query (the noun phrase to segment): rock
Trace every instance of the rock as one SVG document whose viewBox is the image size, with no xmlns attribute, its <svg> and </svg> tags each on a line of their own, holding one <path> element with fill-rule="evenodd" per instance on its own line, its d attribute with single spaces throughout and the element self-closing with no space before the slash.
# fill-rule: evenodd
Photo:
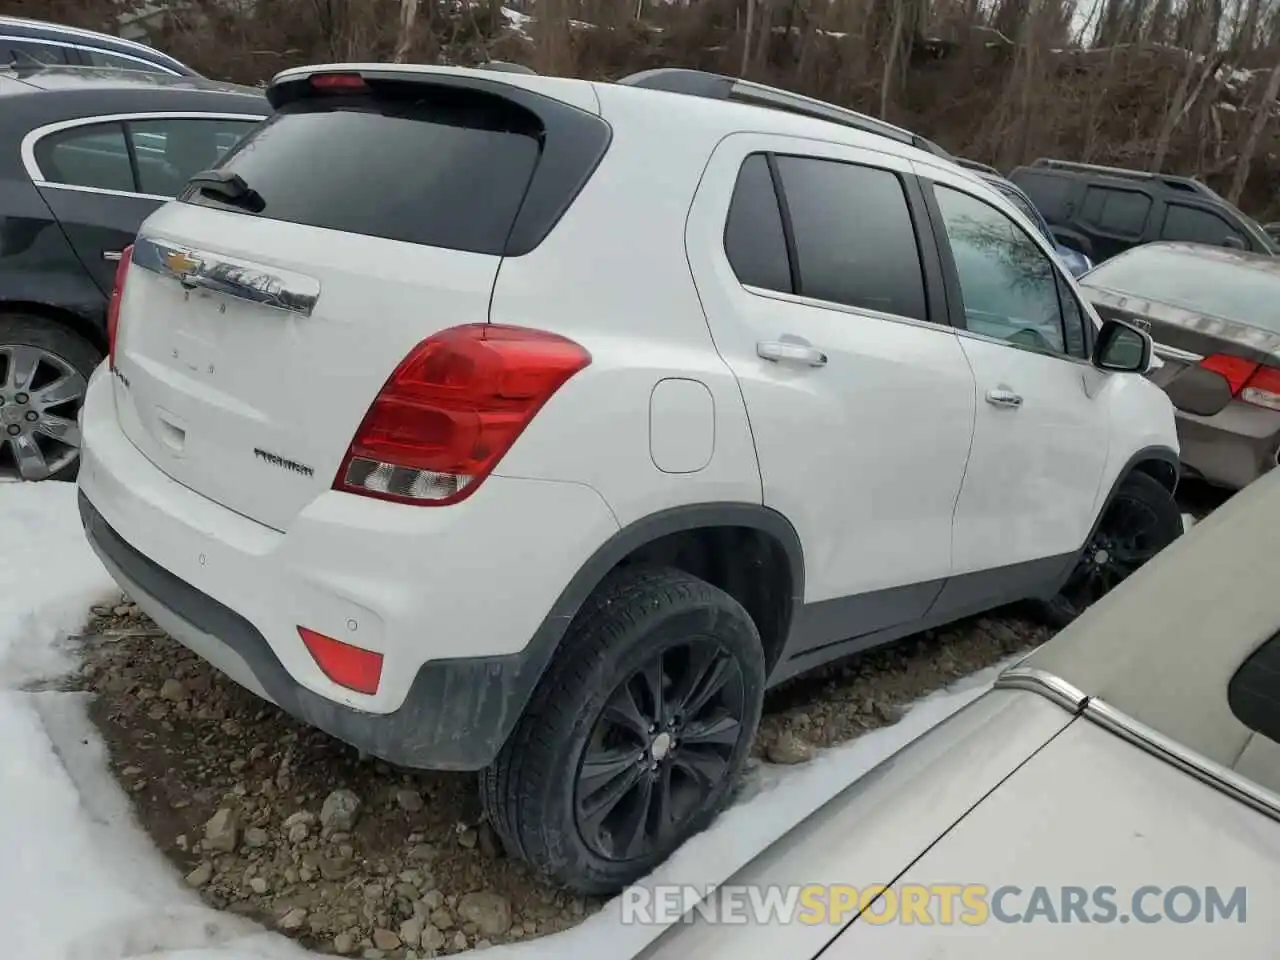
<svg viewBox="0 0 1280 960">
<path fill-rule="evenodd" d="M 320 815 L 320 823 L 325 832 L 348 832 L 353 828 L 359 813 L 361 802 L 358 796 L 349 790 L 341 789 L 332 792 L 324 801 Z"/>
<path fill-rule="evenodd" d="M 243 836 L 244 845 L 249 848 L 256 849 L 266 846 L 270 840 L 270 836 L 267 830 L 257 827 L 250 827 L 245 830 Z"/>
<path fill-rule="evenodd" d="M 455 925 L 455 921 L 453 916 L 447 908 L 441 907 L 432 912 L 429 918 L 431 924 L 441 930 L 446 931 L 452 929 Z"/>
<path fill-rule="evenodd" d="M 318 868 L 323 879 L 331 881 L 345 880 L 355 872 L 356 867 L 351 858 L 340 853 L 336 855 L 319 857 Z"/>
<path fill-rule="evenodd" d="M 424 803 L 420 794 L 415 790 L 403 788 L 396 791 L 395 796 L 395 800 L 398 806 L 407 813 L 416 813 L 421 811 L 424 807 Z"/>
<path fill-rule="evenodd" d="M 157 700 L 148 710 L 147 714 L 149 718 L 155 721 L 163 720 L 168 716 L 169 708 L 167 704 Z"/>
<path fill-rule="evenodd" d="M 286 913 L 279 921 L 278 925 L 280 929 L 288 931 L 293 931 L 301 928 L 306 919 L 308 911 L 302 908 L 293 908 Z"/>
<path fill-rule="evenodd" d="M 432 924 L 428 924 L 421 930 L 419 943 L 422 949 L 428 951 L 438 951 L 442 949 L 446 942 L 446 937 L 444 933 Z"/>
<path fill-rule="evenodd" d="M 487 936 L 498 936 L 506 934 L 512 926 L 512 912 L 510 904 L 505 897 L 491 892 L 474 892 L 463 895 L 458 902 L 457 913 L 463 920 L 475 924 L 481 933 Z"/>
<path fill-rule="evenodd" d="M 268 883 L 266 879 L 262 877 L 254 877 L 249 880 L 249 885 L 253 892 L 260 895 L 266 893 L 268 889 Z"/>
<path fill-rule="evenodd" d="M 187 885 L 193 888 L 199 888 L 207 884 L 212 877 L 213 871 L 213 865 L 208 861 L 204 861 L 184 877 Z"/>
<path fill-rule="evenodd" d="M 478 835 L 476 829 L 467 827 L 458 832 L 458 841 L 461 846 L 467 849 L 472 849 L 476 847 L 478 840 Z"/>
<path fill-rule="evenodd" d="M 410 918 L 402 923 L 399 929 L 399 938 L 406 946 L 415 947 L 419 945 L 421 936 L 424 928 L 423 922 L 417 918 Z"/>
<path fill-rule="evenodd" d="M 478 829 L 478 845 L 481 852 L 486 858 L 495 859 L 501 855 L 502 849 L 494 831 L 487 821 L 481 823 Z"/>
<path fill-rule="evenodd" d="M 333 946 L 334 952 L 340 955 L 346 955 L 351 953 L 355 947 L 355 941 L 353 936 L 347 932 L 342 932 L 335 936 L 333 942 Z"/>
<path fill-rule="evenodd" d="M 289 842 L 295 844 L 301 843 L 309 837 L 311 825 L 315 822 L 315 816 L 308 811 L 299 811 L 286 818 L 283 825 Z"/>
<path fill-rule="evenodd" d="M 432 912 L 441 908 L 444 902 L 444 894 L 438 889 L 429 889 L 422 897 L 420 902 L 423 904 L 427 911 L 428 916 Z"/>
<path fill-rule="evenodd" d="M 168 678 L 161 686 L 158 694 L 160 699 L 175 703 L 186 699 L 186 692 L 181 682 L 172 678 Z"/>
<path fill-rule="evenodd" d="M 384 951 L 391 951 L 401 947 L 401 939 L 395 932 L 382 928 L 376 928 L 372 934 L 372 938 L 375 948 Z"/>
<path fill-rule="evenodd" d="M 203 844 L 204 850 L 229 853 L 234 852 L 236 848 L 239 828 L 238 819 L 234 811 L 229 808 L 220 808 L 206 824 Z"/>
<path fill-rule="evenodd" d="M 813 746 L 790 730 L 785 730 L 767 748 L 766 754 L 769 761 L 776 764 L 794 765 L 809 761 L 813 755 Z"/>
<path fill-rule="evenodd" d="M 460 952 L 465 951 L 468 947 L 468 943 L 466 935 L 460 931 L 458 931 L 453 938 L 453 946 L 456 951 Z"/>
<path fill-rule="evenodd" d="M 439 855 L 439 851 L 434 845 L 427 843 L 422 843 L 412 847 L 409 852 L 410 859 L 422 863 L 430 863 L 437 859 Z"/>
</svg>

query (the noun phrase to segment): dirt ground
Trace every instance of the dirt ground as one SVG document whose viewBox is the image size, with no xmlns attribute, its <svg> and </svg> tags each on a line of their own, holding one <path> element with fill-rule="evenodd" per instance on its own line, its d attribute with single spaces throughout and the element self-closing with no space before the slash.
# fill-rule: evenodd
<svg viewBox="0 0 1280 960">
<path fill-rule="evenodd" d="M 209 904 L 253 918 L 323 952 L 391 960 L 435 956 L 564 930 L 599 908 L 599 903 L 565 894 L 537 881 L 521 863 L 504 856 L 481 815 L 473 776 L 396 770 L 297 722 L 232 683 L 170 639 L 124 598 L 115 606 L 95 608 L 86 636 L 80 686 L 95 693 L 90 714 L 108 743 L 114 774 L 132 798 L 138 818 L 157 845 Z M 1048 631 L 1016 616 L 990 616 L 919 636 L 789 682 L 769 693 L 753 763 L 804 763 L 819 748 L 841 743 L 896 720 L 904 704 L 1047 638 Z"/>
</svg>

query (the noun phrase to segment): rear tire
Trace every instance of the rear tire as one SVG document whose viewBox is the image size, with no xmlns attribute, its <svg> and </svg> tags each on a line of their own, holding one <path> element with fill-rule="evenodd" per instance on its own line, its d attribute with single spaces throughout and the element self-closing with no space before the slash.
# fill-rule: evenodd
<svg viewBox="0 0 1280 960">
<path fill-rule="evenodd" d="M 1049 625 L 1061 628 L 1077 619 L 1083 611 L 1120 584 L 1130 575 L 1184 533 L 1182 513 L 1172 493 L 1150 475 L 1135 470 L 1124 480 L 1104 510 L 1095 530 L 1067 581 L 1057 595 L 1039 605 L 1039 614 Z"/>
<path fill-rule="evenodd" d="M 97 349 L 80 335 L 47 318 L 26 314 L 0 314 L 0 479 L 75 481 L 78 472 L 80 440 L 77 421 L 90 375 L 103 358 Z"/>
<path fill-rule="evenodd" d="M 678 569 L 639 567 L 618 570 L 603 582 L 575 618 L 560 649 L 499 756 L 481 776 L 481 797 L 489 820 L 510 853 L 526 860 L 543 876 L 582 895 L 609 895 L 650 872 L 691 836 L 707 827 L 732 799 L 760 719 L 766 668 L 758 631 L 743 606 L 723 591 Z"/>
</svg>

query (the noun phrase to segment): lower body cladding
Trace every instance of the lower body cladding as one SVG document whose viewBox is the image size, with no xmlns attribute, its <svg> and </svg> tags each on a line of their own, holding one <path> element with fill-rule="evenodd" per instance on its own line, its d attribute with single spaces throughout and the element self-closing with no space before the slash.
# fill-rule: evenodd
<svg viewBox="0 0 1280 960">
<path fill-rule="evenodd" d="M 1188 475 L 1232 490 L 1241 489 L 1276 466 L 1280 450 L 1280 412 L 1234 400 L 1212 416 L 1200 416 L 1180 410 L 1175 412 L 1181 459 Z"/>
<path fill-rule="evenodd" d="M 87 538 L 119 585 L 168 633 L 237 682 L 305 722 L 389 762 L 416 768 L 479 770 L 491 763 L 508 736 L 573 613 L 548 607 L 593 548 L 618 530 L 611 512 L 593 489 L 580 485 L 491 477 L 469 503 L 442 509 L 410 508 L 324 491 L 284 535 L 227 510 L 168 478 L 132 445 L 117 423 L 106 377 L 94 377 L 83 417 L 83 453 L 79 501 Z M 302 640 L 299 627 L 345 642 L 380 657 L 381 673 L 373 694 L 357 693 L 333 681 Z M 497 534 L 515 528 L 527 532 L 524 548 Z"/>
</svg>

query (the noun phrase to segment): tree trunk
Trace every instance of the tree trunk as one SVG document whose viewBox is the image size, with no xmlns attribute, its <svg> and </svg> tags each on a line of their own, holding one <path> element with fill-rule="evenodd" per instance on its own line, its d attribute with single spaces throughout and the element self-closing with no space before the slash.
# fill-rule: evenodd
<svg viewBox="0 0 1280 960">
<path fill-rule="evenodd" d="M 739 72 L 740 77 L 745 78 L 750 64 L 750 55 L 752 47 L 752 40 L 756 10 L 757 0 L 747 0 L 747 10 L 746 23 L 743 37 L 741 62 Z"/>
<path fill-rule="evenodd" d="M 895 69 L 902 44 L 902 33 L 906 17 L 904 7 L 905 0 L 896 0 L 893 8 L 891 34 L 888 51 L 886 52 L 881 85 L 880 110 L 879 114 L 882 119 L 887 118 L 891 90 L 895 86 L 894 82 L 896 74 Z"/>
<path fill-rule="evenodd" d="M 1233 204 L 1238 204 L 1243 192 L 1249 175 L 1252 159 L 1256 152 L 1261 137 L 1280 91 L 1280 62 L 1271 71 L 1261 102 L 1255 112 L 1244 144 L 1242 148 L 1230 189 L 1226 198 Z"/>
<path fill-rule="evenodd" d="M 1202 12 L 1187 62 L 1173 96 L 1167 106 L 1157 139 L 1154 155 L 1150 167 L 1151 171 L 1158 172 L 1162 169 L 1169 150 L 1171 138 L 1184 116 L 1198 55 L 1204 50 L 1207 61 L 1207 52 L 1212 49 L 1213 17 L 1207 12 Z"/>
<path fill-rule="evenodd" d="M 418 10 L 419 0 L 401 0 L 401 19 L 398 40 L 394 55 L 394 63 L 405 63 L 412 45 L 414 26 Z"/>
</svg>

